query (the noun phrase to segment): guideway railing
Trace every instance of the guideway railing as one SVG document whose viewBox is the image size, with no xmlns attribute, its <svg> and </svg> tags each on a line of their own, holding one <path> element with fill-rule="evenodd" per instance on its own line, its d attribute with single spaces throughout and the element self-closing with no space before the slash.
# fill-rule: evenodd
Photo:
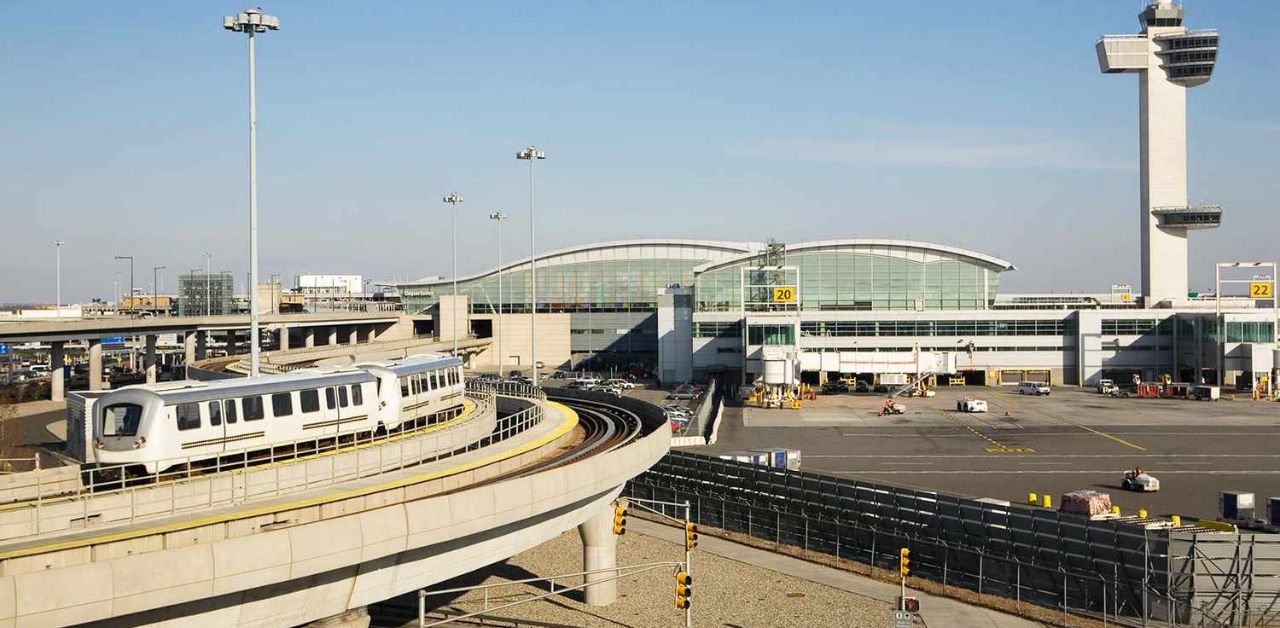
<svg viewBox="0 0 1280 628">
<path fill-rule="evenodd" d="M 542 423 L 546 398 L 540 388 L 520 385 L 488 385 L 468 381 L 465 394 L 477 407 L 469 419 L 456 425 L 445 423 L 400 433 L 356 435 L 335 447 L 331 437 L 306 439 L 279 444 L 244 463 L 249 451 L 225 452 L 218 461 L 202 467 L 185 458 L 164 462 L 186 467 L 124 480 L 94 480 L 92 472 L 81 473 L 86 480 L 77 490 L 37 488 L 35 498 L 0 506 L 0 542 L 49 532 L 106 525 L 240 504 L 251 500 L 299 492 L 386 473 L 447 459 L 503 441 Z M 497 420 L 491 432 L 466 435 L 465 440 L 441 450 L 443 439 L 463 433 L 470 427 L 482 424 L 487 417 Z M 530 400 L 529 406 L 502 418 L 496 416 L 499 397 Z"/>
<path fill-rule="evenodd" d="M 818 560 L 850 561 L 896 573 L 902 547 L 911 551 L 911 576 L 943 585 L 940 589 L 967 589 L 998 608 L 1020 609 L 1043 622 L 1072 626 L 1083 615 L 1105 624 L 1228 625 L 1198 597 L 1205 593 L 1178 587 L 1175 570 L 1182 558 L 1171 551 L 1172 532 L 1084 519 L 1043 509 L 982 502 L 931 492 L 748 464 L 674 450 L 648 471 L 627 483 L 626 497 L 693 503 L 694 523 L 749 537 L 750 542 Z M 992 596 L 1008 600 L 992 602 Z"/>
</svg>

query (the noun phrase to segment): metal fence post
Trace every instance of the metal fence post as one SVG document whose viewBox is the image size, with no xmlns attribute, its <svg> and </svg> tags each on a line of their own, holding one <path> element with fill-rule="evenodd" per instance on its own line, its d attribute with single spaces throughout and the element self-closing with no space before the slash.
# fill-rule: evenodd
<svg viewBox="0 0 1280 628">
<path fill-rule="evenodd" d="M 1020 563 L 1014 561 L 1016 574 L 1015 579 L 1015 599 L 1018 606 L 1021 607 L 1021 599 L 1020 592 L 1021 594 L 1020 577 Z"/>
<path fill-rule="evenodd" d="M 948 566 L 949 558 L 949 549 L 944 543 L 943 546 L 944 561 L 943 570 L 943 575 L 942 582 L 945 588 L 947 585 Z"/>
<path fill-rule="evenodd" d="M 984 555 L 981 553 L 979 553 L 979 563 L 978 586 L 978 591 L 979 597 L 982 593 L 984 573 Z"/>
<path fill-rule="evenodd" d="M 836 530 L 835 551 L 836 562 L 838 565 L 841 558 L 841 524 L 839 518 L 836 518 L 835 523 Z"/>
<path fill-rule="evenodd" d="M 1063 600 L 1062 604 L 1063 610 L 1063 626 L 1069 626 L 1067 606 L 1068 602 L 1067 597 L 1068 578 L 1065 572 L 1063 575 Z"/>
<path fill-rule="evenodd" d="M 780 549 L 780 512 L 775 512 L 775 549 Z"/>
</svg>

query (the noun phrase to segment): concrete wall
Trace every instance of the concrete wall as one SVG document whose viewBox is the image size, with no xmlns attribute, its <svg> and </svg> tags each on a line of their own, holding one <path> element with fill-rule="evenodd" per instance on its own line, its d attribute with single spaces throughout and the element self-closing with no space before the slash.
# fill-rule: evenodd
<svg viewBox="0 0 1280 628">
<path fill-rule="evenodd" d="M 497 366 L 496 356 L 499 334 L 504 355 L 503 368 L 507 370 L 519 368 L 526 369 L 531 365 L 530 314 L 502 314 L 500 327 L 494 314 L 471 316 L 478 320 L 484 319 L 493 321 L 494 336 L 489 350 L 478 355 L 473 363 L 476 368 L 491 369 Z M 569 367 L 571 352 L 571 314 L 539 314 L 537 320 L 538 346 L 538 359 L 543 362 L 545 370 Z"/>
</svg>

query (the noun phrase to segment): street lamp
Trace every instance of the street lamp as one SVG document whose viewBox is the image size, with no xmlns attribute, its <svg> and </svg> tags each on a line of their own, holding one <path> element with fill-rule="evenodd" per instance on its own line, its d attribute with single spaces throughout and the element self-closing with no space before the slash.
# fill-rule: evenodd
<svg viewBox="0 0 1280 628">
<path fill-rule="evenodd" d="M 497 371 L 501 376 L 503 355 L 502 350 L 502 319 L 503 297 L 502 240 L 502 221 L 508 219 L 508 215 L 501 211 L 494 211 L 488 217 L 497 224 L 497 267 L 498 295 L 496 307 L 497 365 Z"/>
<path fill-rule="evenodd" d="M 530 217 L 530 275 L 531 297 L 531 350 L 532 372 L 532 384 L 538 386 L 538 363 L 536 355 L 536 317 L 537 297 L 534 201 L 533 164 L 535 160 L 542 160 L 546 158 L 545 152 L 532 145 L 517 152 L 515 157 L 520 160 L 525 160 L 529 162 L 529 195 Z"/>
<path fill-rule="evenodd" d="M 61 275 L 60 266 L 60 259 L 61 249 L 65 242 L 61 240 L 56 240 L 52 243 L 56 246 L 56 307 L 56 317 L 61 317 L 61 294 L 60 279 Z"/>
<path fill-rule="evenodd" d="M 457 316 L 456 301 L 458 294 L 457 271 L 457 259 L 456 204 L 463 202 L 463 197 L 455 193 L 451 193 L 443 198 L 443 202 L 447 203 L 451 206 L 452 220 L 452 229 L 453 301 L 450 314 L 451 326 L 451 334 L 453 338 L 453 355 L 458 355 L 458 342 L 456 330 L 456 320 Z"/>
<path fill-rule="evenodd" d="M 250 300 L 250 376 L 259 376 L 259 323 L 257 282 L 258 278 L 257 241 L 256 124 L 256 76 L 254 35 L 279 28 L 279 18 L 261 13 L 260 9 L 248 9 L 235 16 L 224 17 L 223 25 L 226 30 L 248 34 L 249 84 L 249 148 L 250 264 L 249 294 Z"/>
<path fill-rule="evenodd" d="M 159 271 L 167 268 L 167 266 L 162 265 L 153 267 L 153 296 L 152 307 L 158 309 L 158 273 Z"/>
<path fill-rule="evenodd" d="M 206 300 L 206 316 L 211 315 L 211 260 L 214 256 L 211 252 L 207 252 L 202 255 L 206 260 L 206 292 L 205 296 Z"/>
<path fill-rule="evenodd" d="M 130 273 L 129 296 L 131 300 L 131 306 L 135 304 L 132 301 L 134 294 L 134 256 L 124 256 L 118 255 L 113 258 L 117 260 L 122 260 L 126 259 L 129 260 Z"/>
</svg>

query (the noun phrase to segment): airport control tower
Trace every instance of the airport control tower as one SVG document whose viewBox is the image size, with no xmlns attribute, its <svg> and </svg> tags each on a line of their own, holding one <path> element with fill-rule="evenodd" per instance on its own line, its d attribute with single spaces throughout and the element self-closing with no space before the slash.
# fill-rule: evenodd
<svg viewBox="0 0 1280 628">
<path fill-rule="evenodd" d="M 1096 44 L 1099 65 L 1103 73 L 1133 72 L 1139 75 L 1141 167 L 1141 221 L 1142 293 L 1149 307 L 1162 301 L 1187 299 L 1188 285 L 1187 230 L 1218 227 L 1221 220 L 1221 207 L 1214 205 L 1188 205 L 1187 185 L 1186 89 L 1206 83 L 1210 79 L 1216 60 L 1219 36 L 1216 30 L 1189 31 L 1183 25 L 1183 7 L 1170 0 L 1152 0 L 1138 17 L 1143 32 L 1135 35 L 1105 35 Z"/>
</svg>

